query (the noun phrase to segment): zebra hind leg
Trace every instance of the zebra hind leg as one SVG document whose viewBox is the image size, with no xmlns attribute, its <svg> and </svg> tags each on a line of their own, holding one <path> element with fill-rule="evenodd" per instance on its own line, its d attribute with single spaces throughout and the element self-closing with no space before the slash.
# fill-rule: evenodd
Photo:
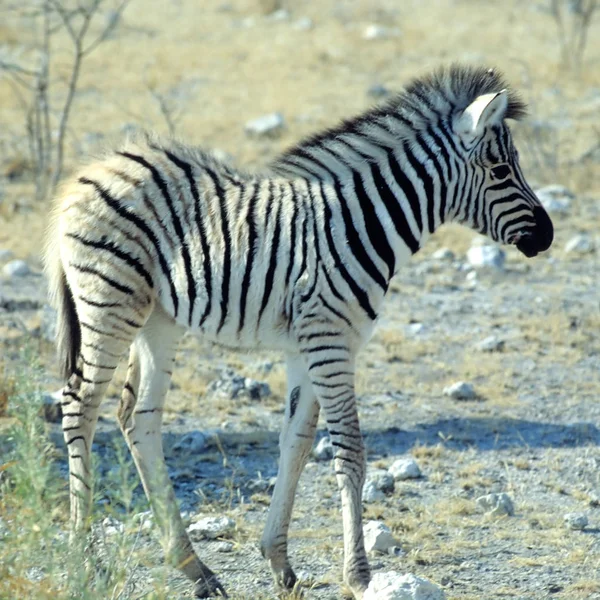
<svg viewBox="0 0 600 600">
<path fill-rule="evenodd" d="M 169 386 L 176 347 L 184 331 L 157 307 L 135 340 L 130 355 L 129 369 L 118 413 L 120 425 L 133 457 L 156 521 L 161 531 L 161 539 L 167 562 L 181 571 L 195 584 L 194 594 L 202 598 L 218 595 L 226 597 L 224 589 L 212 571 L 201 562 L 194 550 L 182 520 L 164 459 L 161 430 L 164 400 Z"/>
<path fill-rule="evenodd" d="M 319 409 L 304 362 L 298 356 L 290 356 L 287 361 L 288 393 L 283 427 L 280 436 L 280 460 L 277 479 L 261 544 L 261 551 L 264 557 L 269 559 L 276 584 L 284 589 L 293 589 L 297 579 L 288 559 L 288 532 L 297 484 L 311 449 L 318 420 Z"/>
</svg>

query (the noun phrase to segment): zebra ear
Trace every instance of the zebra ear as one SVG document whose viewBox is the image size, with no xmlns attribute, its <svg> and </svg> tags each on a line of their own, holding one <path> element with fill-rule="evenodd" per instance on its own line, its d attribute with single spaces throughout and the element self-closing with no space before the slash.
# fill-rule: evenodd
<svg viewBox="0 0 600 600">
<path fill-rule="evenodd" d="M 455 130 L 457 134 L 469 141 L 482 136 L 486 128 L 497 125 L 501 122 L 505 115 L 508 103 L 507 94 L 506 89 L 499 92 L 481 95 L 476 98 L 457 118 L 455 124 Z"/>
</svg>

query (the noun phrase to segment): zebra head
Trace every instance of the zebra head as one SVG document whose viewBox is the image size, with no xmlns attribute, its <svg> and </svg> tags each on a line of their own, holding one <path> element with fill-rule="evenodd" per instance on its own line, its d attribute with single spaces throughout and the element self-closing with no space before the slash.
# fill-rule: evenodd
<svg viewBox="0 0 600 600">
<path fill-rule="evenodd" d="M 453 125 L 465 157 L 467 170 L 466 176 L 467 188 L 463 197 L 463 205 L 456 216 L 457 220 L 500 243 L 515 245 L 525 256 L 532 257 L 549 248 L 553 240 L 553 225 L 547 213 L 524 178 L 509 128 L 503 119 L 513 117 L 518 118 L 524 111 L 524 106 L 511 98 L 506 89 L 498 92 L 480 95 L 455 117 Z"/>
</svg>

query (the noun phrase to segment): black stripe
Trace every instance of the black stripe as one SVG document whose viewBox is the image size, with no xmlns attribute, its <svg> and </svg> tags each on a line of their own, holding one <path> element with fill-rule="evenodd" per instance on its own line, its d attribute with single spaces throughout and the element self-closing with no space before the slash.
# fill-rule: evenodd
<svg viewBox="0 0 600 600">
<path fill-rule="evenodd" d="M 413 234 L 405 214 L 398 200 L 393 193 L 380 170 L 379 165 L 373 164 L 371 168 L 372 177 L 380 198 L 382 200 L 398 234 L 413 254 L 419 250 L 419 243 Z M 388 165 L 392 171 L 391 157 L 388 156 Z M 403 191 L 406 196 L 406 190 Z"/>
<path fill-rule="evenodd" d="M 199 322 L 199 328 L 210 313 L 212 300 L 212 273 L 210 265 L 210 247 L 207 240 L 208 239 L 206 226 L 200 212 L 200 201 L 197 184 L 194 179 L 192 166 L 188 163 L 180 159 L 172 153 L 167 150 L 163 150 L 168 159 L 183 171 L 187 179 L 194 202 L 194 215 L 197 231 L 198 229 L 203 255 L 203 266 L 204 280 L 206 288 L 207 303 Z M 192 308 L 192 304 L 190 304 L 189 323 L 191 327 Z"/>
<path fill-rule="evenodd" d="M 351 322 L 348 317 L 347 317 L 340 311 L 336 309 L 328 303 L 322 295 L 323 294 L 319 294 L 318 297 L 321 302 L 325 308 L 347 324 L 351 329 L 354 329 Z"/>
<path fill-rule="evenodd" d="M 423 223 L 419 198 L 418 194 L 409 178 L 402 169 L 394 153 L 389 153 L 389 164 L 392 175 L 395 181 L 402 191 L 410 206 L 412 214 L 416 222 L 419 233 L 423 233 Z M 407 147 L 404 145 L 405 153 Z"/>
<path fill-rule="evenodd" d="M 357 283 L 351 276 L 341 260 L 332 236 L 333 216 L 323 189 L 323 185 L 321 182 L 321 196 L 323 200 L 323 204 L 325 215 L 324 227 L 329 249 L 333 257 L 337 269 L 345 280 L 356 299 L 363 310 L 372 320 L 375 320 L 376 314 L 371 305 L 368 295 Z"/>
<path fill-rule="evenodd" d="M 277 203 L 277 209 L 274 217 L 275 221 L 275 224 L 271 246 L 270 259 L 265 281 L 265 286 L 257 323 L 258 328 L 265 309 L 268 303 L 273 287 L 274 276 L 277 266 L 277 260 L 279 249 L 279 244 L 281 228 L 281 220 L 282 204 L 280 196 Z"/>
<path fill-rule="evenodd" d="M 110 308 L 121 307 L 123 304 L 116 302 L 101 302 L 93 300 L 79 294 L 78 299 L 91 306 L 102 308 Z"/>
<path fill-rule="evenodd" d="M 429 233 L 433 233 L 434 229 L 434 215 L 433 211 L 434 201 L 434 187 L 432 178 L 425 167 L 413 153 L 406 143 L 404 145 L 404 153 L 405 157 L 410 164 L 416 176 L 422 183 L 424 187 L 428 222 L 428 229 Z"/>
<path fill-rule="evenodd" d="M 439 215 L 440 223 L 444 223 L 446 217 L 447 195 L 446 183 L 454 180 L 454 175 L 452 169 L 452 159 L 444 142 L 435 130 L 431 126 L 427 130 L 427 134 L 437 143 L 438 153 L 433 155 L 432 160 L 436 160 L 436 164 L 441 161 L 446 166 L 447 176 L 442 173 L 440 177 L 441 188 L 440 193 L 440 204 Z"/>
<path fill-rule="evenodd" d="M 296 223 L 298 216 L 298 200 L 296 196 L 296 190 L 294 189 L 293 182 L 291 182 L 291 188 L 293 212 L 290 223 L 290 227 L 289 242 L 290 246 L 289 259 L 285 277 L 285 289 L 288 289 L 290 279 L 294 263 L 295 255 L 296 233 Z"/>
<path fill-rule="evenodd" d="M 191 325 L 191 316 L 197 293 L 193 276 L 190 256 L 182 226 L 169 193 L 168 186 L 158 169 L 143 157 L 127 152 L 117 152 L 121 155 L 140 164 L 149 170 L 155 183 L 161 192 L 164 198 L 170 213 L 172 222 L 179 241 L 186 274 L 189 308 L 188 320 Z M 177 317 L 177 311 L 175 311 L 175 317 Z"/>
<path fill-rule="evenodd" d="M 69 262 L 69 267 L 73 268 L 78 271 L 81 272 L 94 275 L 105 282 L 112 287 L 128 295 L 134 295 L 134 290 L 130 287 L 120 283 L 109 277 L 105 275 L 96 269 L 92 267 L 85 266 L 74 263 Z"/>
<path fill-rule="evenodd" d="M 155 234 L 141 218 L 133 213 L 128 211 L 118 203 L 116 199 L 112 198 L 108 192 L 96 182 L 84 177 L 79 178 L 80 183 L 93 186 L 100 195 L 101 198 L 122 218 L 131 222 L 142 231 L 152 243 L 155 249 L 163 273 L 169 284 L 175 315 L 177 315 L 178 307 L 178 300 L 176 292 L 166 259 L 161 251 L 159 241 Z"/>
<path fill-rule="evenodd" d="M 128 253 L 117 247 L 115 243 L 104 238 L 99 240 L 91 240 L 74 233 L 67 233 L 66 236 L 71 238 L 88 247 L 107 251 L 133 268 L 146 282 L 153 289 L 154 283 L 150 275 L 138 258 L 132 256 Z"/>
<path fill-rule="evenodd" d="M 260 191 L 260 183 L 254 190 L 249 202 L 246 218 L 246 223 L 248 227 L 248 254 L 241 288 L 240 299 L 240 316 L 238 328 L 238 334 L 242 331 L 245 321 L 247 297 L 254 260 L 257 248 L 256 244 L 257 240 L 257 232 L 254 212 Z"/>
<path fill-rule="evenodd" d="M 217 331 L 217 335 L 224 325 L 228 313 L 229 293 L 229 289 L 231 273 L 231 239 L 225 202 L 225 192 L 217 176 L 211 169 L 204 167 L 205 174 L 211 179 L 217 195 L 220 212 L 221 230 L 224 245 L 223 268 L 223 275 L 221 289 L 221 299 L 220 301 L 221 315 Z"/>
</svg>

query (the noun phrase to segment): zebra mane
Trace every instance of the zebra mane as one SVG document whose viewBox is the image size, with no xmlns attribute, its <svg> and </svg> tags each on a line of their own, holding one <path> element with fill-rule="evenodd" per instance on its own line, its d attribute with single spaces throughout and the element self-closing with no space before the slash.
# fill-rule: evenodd
<svg viewBox="0 0 600 600">
<path fill-rule="evenodd" d="M 368 133 L 369 125 L 377 123 L 381 124 L 387 117 L 396 117 L 406 131 L 407 138 L 411 132 L 423 130 L 440 121 L 446 121 L 466 108 L 480 95 L 507 90 L 508 102 L 505 119 L 522 119 L 527 113 L 526 105 L 517 93 L 509 87 L 501 73 L 494 69 L 453 64 L 447 67 L 443 67 L 425 76 L 415 79 L 403 90 L 382 104 L 370 109 L 356 117 L 342 121 L 339 125 L 307 138 L 286 151 L 276 159 L 272 166 L 275 170 L 287 157 L 302 153 L 306 148 L 316 146 L 347 133 Z"/>
</svg>

